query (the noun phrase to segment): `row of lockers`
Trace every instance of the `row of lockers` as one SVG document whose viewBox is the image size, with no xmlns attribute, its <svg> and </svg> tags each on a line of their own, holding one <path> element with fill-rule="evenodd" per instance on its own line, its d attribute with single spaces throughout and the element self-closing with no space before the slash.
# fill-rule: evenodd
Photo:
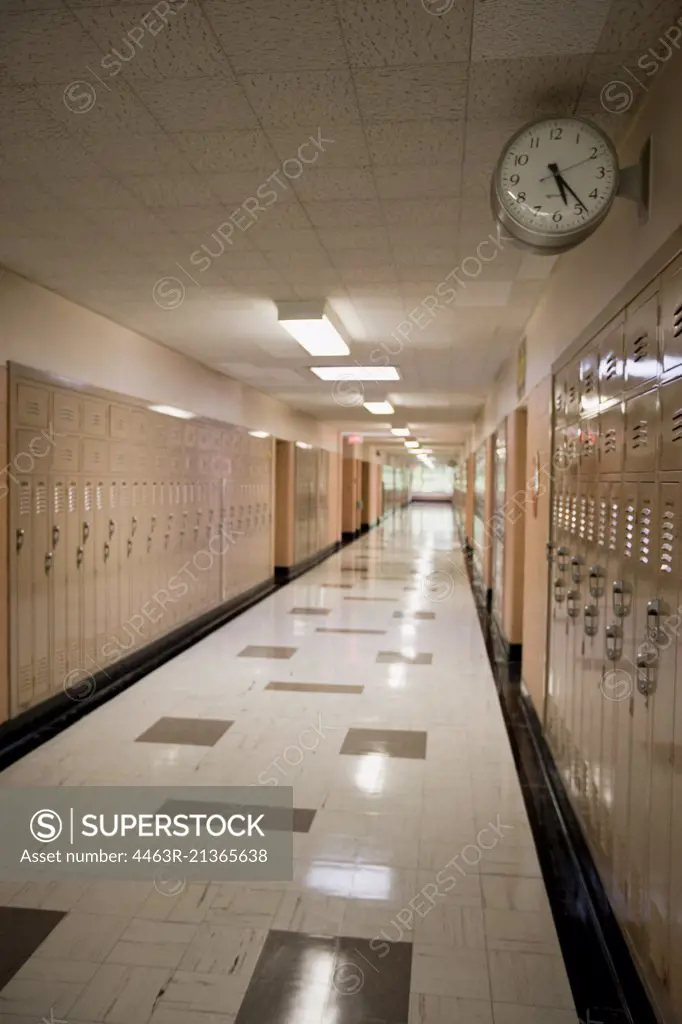
<svg viewBox="0 0 682 1024">
<path fill-rule="evenodd" d="M 17 714 L 64 690 L 75 698 L 87 692 L 86 680 L 132 651 L 272 577 L 273 485 L 272 440 L 250 436 L 244 429 L 197 422 L 181 423 L 126 403 L 122 395 L 110 401 L 12 373 L 10 389 L 11 481 L 10 567 L 11 571 L 11 714 Z M 195 476 L 143 474 L 133 449 L 143 447 L 134 440 L 146 440 L 146 450 L 168 468 L 178 454 L 178 467 L 194 464 L 204 471 Z M 103 453 L 96 472 L 64 470 L 64 452 L 92 451 L 91 442 Z M 128 450 L 128 473 L 105 473 L 102 468 L 116 463 L 116 450 Z M 63 433 L 67 409 L 69 434 Z M 188 461 L 195 449 L 199 463 Z M 99 429 L 102 436 L 85 437 Z"/>
<path fill-rule="evenodd" d="M 553 488 L 549 574 L 550 623 L 545 723 L 549 742 L 615 909 L 663 1021 L 682 1022 L 682 600 L 680 546 L 682 508 L 682 382 L 661 372 L 677 369 L 672 357 L 682 330 L 672 332 L 663 317 L 659 345 L 658 379 L 645 383 L 642 360 L 639 392 L 628 391 L 627 369 L 619 390 L 610 391 L 611 408 L 571 425 L 557 407 L 552 464 Z M 623 318 L 626 356 L 639 334 L 628 327 L 677 308 L 672 297 L 682 267 L 678 261 L 629 307 Z M 566 373 L 594 361 L 604 339 L 596 338 Z M 596 423 L 592 445 L 586 435 L 589 423 Z"/>
<path fill-rule="evenodd" d="M 669 376 L 682 374 L 682 257 L 678 257 L 650 286 L 639 294 L 594 340 L 581 354 L 556 376 L 554 391 L 554 406 L 557 426 L 571 422 L 622 401 L 625 395 Z"/>
<path fill-rule="evenodd" d="M 329 487 L 330 457 L 328 452 L 320 449 L 295 447 L 295 485 L 294 558 L 296 563 L 303 561 L 327 546 L 329 533 Z"/>
</svg>

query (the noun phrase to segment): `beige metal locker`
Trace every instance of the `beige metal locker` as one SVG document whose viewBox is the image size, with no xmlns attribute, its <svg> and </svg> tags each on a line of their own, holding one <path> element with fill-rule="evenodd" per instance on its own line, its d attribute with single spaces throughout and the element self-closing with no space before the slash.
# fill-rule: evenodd
<svg viewBox="0 0 682 1024">
<path fill-rule="evenodd" d="M 657 379 L 660 371 L 659 362 L 658 319 L 658 285 L 656 281 L 631 303 L 626 311 L 624 334 L 625 388 L 629 391 Z"/>
<path fill-rule="evenodd" d="M 668 267 L 661 277 L 660 294 L 660 325 L 662 369 L 664 373 L 678 374 L 682 366 L 682 254 Z"/>
</svg>

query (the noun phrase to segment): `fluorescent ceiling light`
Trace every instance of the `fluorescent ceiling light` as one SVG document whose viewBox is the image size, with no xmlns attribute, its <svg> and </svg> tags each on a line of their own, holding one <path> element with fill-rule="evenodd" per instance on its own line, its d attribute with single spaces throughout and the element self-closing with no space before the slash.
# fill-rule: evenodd
<svg viewBox="0 0 682 1024">
<path fill-rule="evenodd" d="M 399 380 L 400 376 L 396 368 L 392 366 L 375 367 L 363 366 L 329 366 L 325 367 L 310 367 L 312 373 L 325 381 L 340 381 L 344 380 L 367 381 L 380 381 Z"/>
<path fill-rule="evenodd" d="M 319 318 L 291 319 L 280 319 L 278 323 L 310 354 L 316 356 L 343 356 L 351 354 L 348 346 L 326 315 Z"/>
<path fill-rule="evenodd" d="M 426 448 L 421 448 L 420 451 L 424 454 L 432 454 L 433 450 L 434 449 Z"/>
<path fill-rule="evenodd" d="M 272 436 L 267 432 L 260 430 L 253 430 L 249 431 L 249 435 L 253 437 L 263 439 Z"/>
<path fill-rule="evenodd" d="M 376 402 L 367 402 L 363 403 L 364 407 L 371 413 L 377 415 L 393 415 L 394 409 L 390 402 L 386 401 L 378 401 Z"/>
<path fill-rule="evenodd" d="M 295 443 L 297 448 L 308 450 L 313 448 L 313 445 L 304 442 L 298 441 Z"/>
<path fill-rule="evenodd" d="M 406 448 L 419 448 L 419 442 L 417 441 L 405 441 L 404 444 Z"/>
<path fill-rule="evenodd" d="M 183 419 L 190 419 L 195 418 L 195 414 L 190 412 L 173 407 L 164 405 L 154 405 L 149 407 L 151 411 L 170 416 Z"/>
<path fill-rule="evenodd" d="M 391 431 L 392 434 L 397 437 L 409 437 L 411 431 L 407 428 L 392 428 Z"/>
</svg>

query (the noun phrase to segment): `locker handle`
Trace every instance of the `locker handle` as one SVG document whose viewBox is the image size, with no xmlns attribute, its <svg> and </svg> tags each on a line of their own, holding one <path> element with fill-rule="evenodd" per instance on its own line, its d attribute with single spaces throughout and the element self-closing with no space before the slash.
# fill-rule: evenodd
<svg viewBox="0 0 682 1024">
<path fill-rule="evenodd" d="M 622 653 L 622 646 L 623 630 L 619 623 L 613 623 L 606 627 L 605 633 L 606 643 L 605 649 L 607 658 L 614 662 L 620 660 Z"/>
<path fill-rule="evenodd" d="M 131 532 L 134 537 L 135 534 L 137 529 L 138 521 L 137 517 L 133 515 L 131 522 Z"/>
<path fill-rule="evenodd" d="M 109 557 L 110 553 L 110 546 L 108 542 L 104 542 L 104 561 L 107 561 Z"/>
<path fill-rule="evenodd" d="M 604 592 L 604 583 L 602 582 L 605 577 L 604 569 L 599 565 L 594 565 L 589 567 L 589 590 L 591 596 L 597 598 L 603 596 Z"/>
<path fill-rule="evenodd" d="M 77 549 L 77 565 L 79 568 L 82 564 L 84 557 L 84 549 L 81 545 Z"/>
<path fill-rule="evenodd" d="M 25 537 L 25 530 L 20 528 L 16 532 L 16 548 L 17 552 L 22 549 Z"/>
<path fill-rule="evenodd" d="M 566 597 L 566 591 L 564 582 L 562 578 L 557 578 L 554 582 L 554 598 L 557 603 L 563 603 Z"/>
<path fill-rule="evenodd" d="M 570 550 L 566 547 L 562 546 L 557 549 L 557 570 L 562 573 L 568 569 L 568 560 L 570 556 Z"/>
<path fill-rule="evenodd" d="M 585 563 L 583 556 L 574 556 L 571 560 L 571 578 L 574 583 L 580 583 L 582 579 L 582 567 Z"/>
<path fill-rule="evenodd" d="M 567 614 L 572 618 L 578 618 L 580 611 L 579 605 L 580 597 L 580 590 L 570 589 L 567 594 Z"/>
<path fill-rule="evenodd" d="M 154 514 L 151 517 L 151 527 L 150 525 L 151 532 L 153 532 L 155 528 L 157 518 Z"/>
<path fill-rule="evenodd" d="M 114 536 L 116 525 L 115 520 L 111 519 L 110 518 L 108 530 L 110 540 Z"/>
<path fill-rule="evenodd" d="M 130 556 L 133 550 L 133 540 L 130 538 L 128 538 L 127 543 L 127 555 Z"/>
<path fill-rule="evenodd" d="M 660 599 L 655 599 L 647 602 L 646 622 L 647 620 L 647 637 L 654 643 L 658 642 L 660 635 L 660 616 L 666 613 L 663 603 Z"/>
<path fill-rule="evenodd" d="M 83 543 L 86 543 L 90 535 L 90 524 L 88 521 L 84 521 L 82 527 L 82 535 Z"/>
<path fill-rule="evenodd" d="M 647 704 L 649 696 L 653 694 L 655 690 L 656 673 L 655 668 L 658 658 L 657 650 L 652 645 L 644 644 L 638 650 L 636 659 L 637 681 L 637 690 L 644 697 Z"/>
<path fill-rule="evenodd" d="M 632 586 L 626 581 L 620 580 L 613 583 L 612 601 L 614 614 L 621 618 L 625 617 L 630 614 L 632 597 Z"/>
<path fill-rule="evenodd" d="M 591 604 L 584 606 L 584 632 L 586 636 L 592 637 L 596 636 L 598 629 L 598 606 Z"/>
<path fill-rule="evenodd" d="M 54 557 L 53 552 L 47 552 L 45 555 L 44 566 L 45 572 L 48 573 L 52 567 Z"/>
<path fill-rule="evenodd" d="M 52 531 L 53 547 L 56 547 L 59 541 L 60 537 L 60 527 L 54 524 Z"/>
</svg>

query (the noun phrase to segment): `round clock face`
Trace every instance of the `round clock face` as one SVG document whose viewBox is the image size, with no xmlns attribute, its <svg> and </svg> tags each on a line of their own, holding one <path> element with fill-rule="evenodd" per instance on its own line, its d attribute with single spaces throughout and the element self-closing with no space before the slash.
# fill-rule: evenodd
<svg viewBox="0 0 682 1024">
<path fill-rule="evenodd" d="M 529 247 L 548 252 L 570 248 L 589 235 L 607 214 L 618 188 L 618 165 L 616 153 L 608 137 L 591 123 L 575 118 L 556 118 L 537 121 L 525 126 L 509 142 L 501 156 L 493 180 L 493 208 L 495 215 L 515 237 Z"/>
</svg>

